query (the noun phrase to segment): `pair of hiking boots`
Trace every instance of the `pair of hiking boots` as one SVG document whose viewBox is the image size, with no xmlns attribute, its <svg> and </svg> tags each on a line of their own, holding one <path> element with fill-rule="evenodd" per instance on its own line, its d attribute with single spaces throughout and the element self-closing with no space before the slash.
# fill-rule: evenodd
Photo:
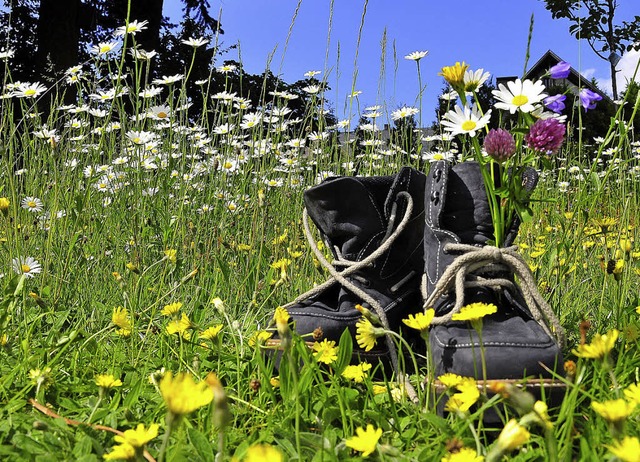
<svg viewBox="0 0 640 462">
<path fill-rule="evenodd" d="M 508 232 L 504 249 L 486 245 L 494 239 L 490 211 L 479 163 L 466 162 L 453 165 L 447 161 L 432 162 L 428 175 L 405 166 L 396 175 L 372 177 L 332 177 L 304 192 L 305 212 L 303 217 L 309 242 L 319 260 L 329 271 L 331 278 L 285 306 L 298 334 L 337 341 L 347 328 L 355 338 L 356 326 L 362 315 L 355 305 L 362 305 L 376 315 L 385 329 L 400 333 L 416 352 L 426 354 L 425 343 L 418 331 L 406 327 L 401 321 L 430 307 L 436 311 L 427 335 L 434 377 L 450 372 L 463 376 L 489 379 L 518 380 L 528 377 L 548 378 L 562 368 L 562 329 L 553 313 L 539 293 L 528 267 L 512 245 L 520 225 L 515 222 Z M 398 371 L 398 358 L 394 339 L 387 335 L 372 350 L 354 349 L 354 361 L 380 362 Z M 478 302 L 496 305 L 497 312 L 483 318 L 482 331 L 474 331 L 467 322 L 453 321 L 452 317 L 464 306 Z M 329 263 L 315 244 L 309 228 L 309 216 L 335 259 Z M 524 187 L 532 191 L 538 179 L 533 168 L 524 177 Z M 481 350 L 487 365 L 483 371 Z"/>
</svg>

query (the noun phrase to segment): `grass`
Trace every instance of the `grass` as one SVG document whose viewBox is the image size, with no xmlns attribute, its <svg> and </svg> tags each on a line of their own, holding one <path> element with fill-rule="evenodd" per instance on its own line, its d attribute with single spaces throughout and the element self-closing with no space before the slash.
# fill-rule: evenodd
<svg viewBox="0 0 640 462">
<path fill-rule="evenodd" d="M 2 172 L 0 194 L 5 200 L 0 221 L 2 275 L 0 313 L 0 457 L 6 460 L 100 460 L 116 446 L 112 431 L 159 424 L 158 435 L 141 444 L 132 458 L 149 457 L 160 460 L 348 460 L 361 458 L 368 445 L 377 460 L 437 460 L 456 457 L 455 448 L 467 447 L 483 455 L 495 455 L 496 436 L 506 421 L 492 429 L 483 424 L 483 413 L 521 396 L 514 390 L 510 398 L 480 396 L 480 404 L 469 412 L 439 416 L 423 373 L 410 376 L 422 401 L 414 405 L 394 381 L 379 380 L 370 372 L 359 382 L 343 378 L 353 345 L 349 336 L 342 337 L 337 358 L 329 368 L 319 363 L 296 335 L 278 371 L 254 336 L 272 325 L 274 309 L 328 277 L 315 263 L 301 230 L 302 192 L 327 175 L 353 175 L 353 162 L 367 175 L 393 174 L 404 162 L 427 168 L 392 146 L 383 156 L 372 142 L 356 158 L 354 145 L 343 146 L 337 159 L 333 136 L 300 142 L 310 118 L 282 129 L 286 116 L 241 129 L 243 115 L 261 108 L 237 109 L 220 95 L 211 95 L 209 111 L 193 122 L 184 116 L 181 82 L 175 82 L 150 99 L 131 95 L 87 103 L 92 109 L 105 109 L 105 116 L 55 102 L 44 120 L 36 97 L 1 99 Z M 639 295 L 638 198 L 640 146 L 622 124 L 613 124 L 609 138 L 594 147 L 579 143 L 564 146 L 553 171 L 544 176 L 535 193 L 534 220 L 523 224 L 519 238 L 521 252 L 531 265 L 542 292 L 566 328 L 567 392 L 560 404 L 549 409 L 548 426 L 528 422 L 530 436 L 509 456 L 516 460 L 602 460 L 613 456 L 609 448 L 639 434 L 636 384 L 640 359 L 638 348 Z M 108 55 L 85 65 L 94 69 L 76 83 L 84 95 L 115 87 L 110 77 L 123 72 L 118 56 Z M 574 350 L 617 328 L 621 335 L 599 359 L 577 358 Z M 625 398 L 632 406 L 629 416 L 612 423 L 603 418 L 590 403 Z M 170 404 L 180 393 L 161 380 L 170 371 L 196 378 L 182 404 Z M 29 278 L 12 269 L 13 259 L 34 258 L 42 267 Z M 287 97 L 266 95 L 262 108 L 286 108 Z M 155 116 L 133 118 L 125 111 L 132 106 L 139 115 L 153 109 Z M 109 386 L 95 384 L 100 374 L 114 376 Z M 42 211 L 36 204 L 21 206 L 26 197 L 42 200 Z M 220 332 L 205 339 L 201 334 L 211 326 Z M 126 308 L 126 314 L 114 318 L 115 308 Z M 365 132 L 366 139 L 377 139 L 379 133 Z M 509 417 L 519 417 L 514 407 L 508 407 Z M 174 314 L 167 305 L 182 303 Z M 329 135 L 341 129 L 325 127 Z"/>
</svg>

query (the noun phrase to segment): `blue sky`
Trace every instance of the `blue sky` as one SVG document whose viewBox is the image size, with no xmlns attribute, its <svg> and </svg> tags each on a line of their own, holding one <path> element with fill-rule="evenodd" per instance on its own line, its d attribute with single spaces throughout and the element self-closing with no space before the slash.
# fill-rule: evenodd
<svg viewBox="0 0 640 462">
<path fill-rule="evenodd" d="M 358 98 L 361 110 L 367 106 L 382 104 L 389 113 L 403 105 L 419 107 L 416 62 L 403 59 L 409 52 L 426 50 L 430 53 L 420 61 L 422 82 L 426 87 L 422 100 L 422 125 L 431 123 L 443 82 L 437 74 L 443 66 L 465 61 L 474 69 L 483 68 L 494 76 L 515 76 L 523 73 L 530 18 L 534 14 L 534 24 L 529 63 L 531 67 L 549 48 L 588 78 L 595 77 L 602 88 L 611 89 L 608 63 L 595 55 L 586 41 L 578 41 L 567 32 L 570 24 L 567 20 L 553 20 L 541 0 L 459 0 L 455 2 L 438 0 L 368 0 L 356 62 L 356 46 L 366 0 L 334 0 L 331 28 L 329 28 L 331 0 L 302 0 L 292 27 L 298 0 L 210 0 L 212 15 L 219 16 L 225 33 L 221 36 L 223 47 L 239 43 L 240 59 L 248 73 L 262 73 L 267 67 L 290 83 L 304 78 L 304 72 L 314 70 L 322 71 L 331 88 L 327 96 L 340 118 L 347 113 L 346 100 L 351 91 L 355 68 L 357 72 L 354 89 L 362 92 Z M 615 22 L 630 20 L 637 14 L 637 0 L 620 0 Z M 632 74 L 640 54 L 634 53 L 624 57 L 618 68 L 622 69 L 618 81 Z M 165 0 L 165 15 L 179 16 L 180 0 Z M 383 55 L 382 40 L 386 31 L 386 49 Z M 238 51 L 234 51 L 228 59 L 238 59 Z M 285 49 L 285 43 L 291 26 L 291 36 Z"/>
</svg>

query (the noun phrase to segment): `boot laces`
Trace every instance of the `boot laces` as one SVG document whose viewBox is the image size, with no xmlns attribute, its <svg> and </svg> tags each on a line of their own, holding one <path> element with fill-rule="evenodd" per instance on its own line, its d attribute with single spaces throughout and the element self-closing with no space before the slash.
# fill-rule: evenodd
<svg viewBox="0 0 640 462">
<path fill-rule="evenodd" d="M 527 264 L 517 250 L 517 246 L 501 248 L 490 246 L 479 247 L 466 244 L 449 243 L 444 246 L 444 252 L 457 252 L 461 253 L 447 268 L 439 279 L 432 293 L 427 295 L 427 284 L 426 273 L 423 277 L 421 287 L 425 310 L 433 305 L 436 300 L 453 289 L 455 293 L 455 303 L 452 309 L 444 315 L 434 317 L 432 324 L 437 325 L 450 322 L 454 314 L 458 313 L 464 305 L 465 289 L 474 288 L 488 288 L 495 291 L 508 290 L 513 292 L 517 290 L 517 286 L 510 278 L 500 277 L 499 273 L 506 272 L 516 276 L 526 305 L 535 321 L 542 327 L 549 336 L 555 338 L 562 347 L 564 343 L 564 330 L 555 314 L 538 290 L 533 276 Z"/>
<path fill-rule="evenodd" d="M 378 248 L 362 260 L 356 261 L 345 259 L 336 248 L 336 258 L 330 263 L 317 245 L 310 227 L 307 209 L 303 210 L 303 219 L 304 233 L 311 249 L 320 264 L 329 272 L 330 276 L 328 280 L 304 293 L 291 302 L 283 306 L 285 309 L 318 294 L 337 282 L 370 306 L 379 318 L 385 330 L 391 331 L 386 313 L 380 303 L 366 292 L 349 280 L 349 276 L 357 280 L 361 279 L 355 273 L 364 268 L 373 264 L 373 262 L 386 252 L 406 227 L 412 215 L 413 207 L 413 199 L 407 191 L 401 191 L 396 194 L 396 199 L 403 197 L 406 201 L 406 210 L 396 227 L 397 213 L 397 199 L 392 205 L 392 209 L 389 218 L 386 232 Z M 385 338 L 393 369 L 398 376 L 398 380 L 403 383 L 407 392 L 412 399 L 416 394 L 412 386 L 399 369 L 397 347 L 391 334 L 387 333 Z M 343 271 L 338 271 L 336 267 L 343 267 Z"/>
</svg>

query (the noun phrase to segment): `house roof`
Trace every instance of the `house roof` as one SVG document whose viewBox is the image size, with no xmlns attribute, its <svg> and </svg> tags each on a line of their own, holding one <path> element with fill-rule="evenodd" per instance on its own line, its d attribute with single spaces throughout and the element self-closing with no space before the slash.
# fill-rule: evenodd
<svg viewBox="0 0 640 462">
<path fill-rule="evenodd" d="M 534 65 L 530 67 L 523 77 L 525 79 L 535 80 L 542 79 L 546 87 L 553 86 L 552 83 L 559 84 L 567 84 L 579 88 L 587 88 L 600 95 L 605 99 L 612 103 L 611 98 L 605 93 L 594 85 L 590 80 L 581 75 L 581 74 L 571 66 L 569 75 L 566 79 L 562 79 L 552 82 L 549 76 L 543 77 L 548 73 L 549 69 L 563 60 L 556 54 L 549 49 Z M 496 79 L 496 84 L 515 79 L 517 77 L 502 77 Z"/>
</svg>

